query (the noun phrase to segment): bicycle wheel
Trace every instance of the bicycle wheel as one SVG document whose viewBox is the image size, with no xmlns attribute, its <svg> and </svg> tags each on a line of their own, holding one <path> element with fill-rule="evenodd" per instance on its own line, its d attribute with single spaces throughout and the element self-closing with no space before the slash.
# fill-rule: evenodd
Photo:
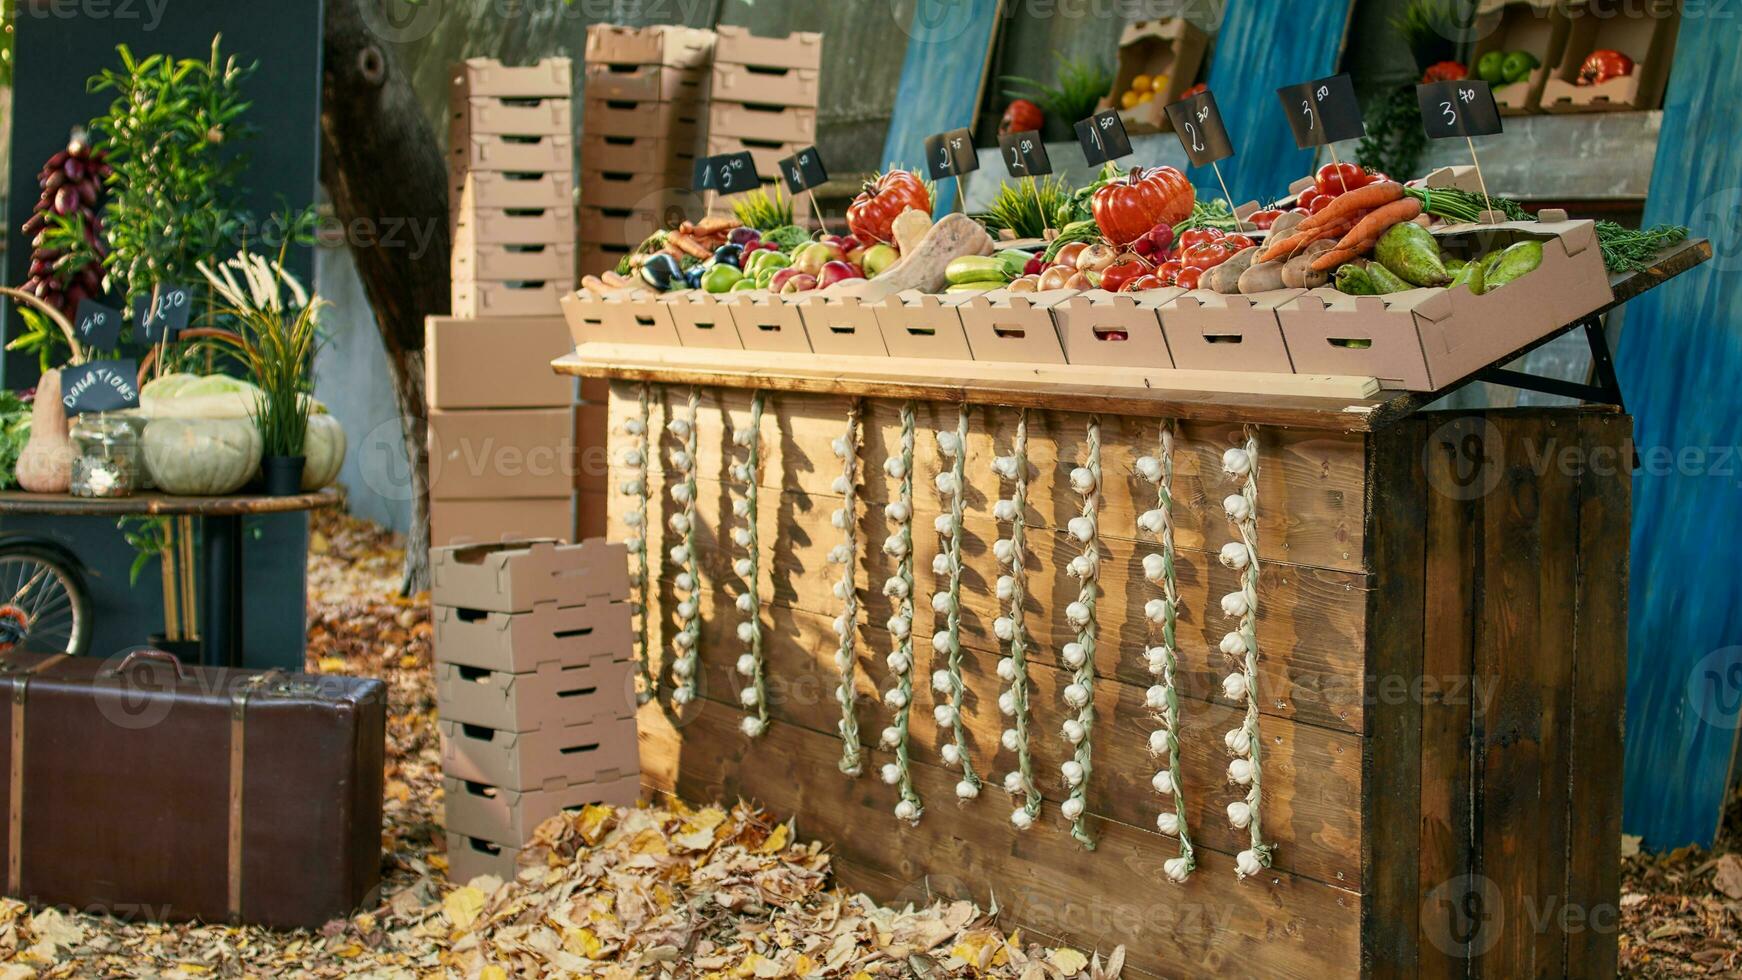
<svg viewBox="0 0 1742 980">
<path fill-rule="evenodd" d="M 90 630 L 89 600 L 79 570 L 51 551 L 26 545 L 0 546 L 0 655 L 15 650 L 43 653 L 85 654 Z"/>
</svg>

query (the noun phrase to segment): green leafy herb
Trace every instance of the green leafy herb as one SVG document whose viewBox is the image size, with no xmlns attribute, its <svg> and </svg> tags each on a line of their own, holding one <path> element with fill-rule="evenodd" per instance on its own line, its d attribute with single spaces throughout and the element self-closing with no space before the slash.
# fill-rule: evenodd
<svg viewBox="0 0 1742 980">
<path fill-rule="evenodd" d="M 1063 209 L 1072 208 L 1072 191 L 1061 176 L 1046 176 L 1030 182 L 1003 183 L 987 210 L 974 216 L 996 237 L 998 232 L 1008 229 L 1018 238 L 1041 238 L 1048 228 L 1057 226 L 1056 219 Z"/>
<path fill-rule="evenodd" d="M 1207 200 L 1199 199 L 1194 203 L 1191 215 L 1183 221 L 1174 226 L 1176 237 L 1185 231 L 1195 229 L 1212 228 L 1226 232 L 1237 231 L 1239 227 L 1227 202 L 1219 198 Z"/>
<path fill-rule="evenodd" d="M 733 202 L 732 206 L 734 215 L 743 225 L 763 232 L 793 223 L 793 209 L 791 201 L 779 185 L 775 185 L 771 195 L 768 185 L 746 193 Z"/>
<path fill-rule="evenodd" d="M 1066 59 L 1055 51 L 1058 67 L 1056 85 L 1049 85 L 1032 78 L 1021 76 L 1003 76 L 1001 80 L 1017 87 L 1005 93 L 1012 98 L 1031 98 L 1052 118 L 1070 123 L 1091 115 L 1102 98 L 1108 94 L 1114 78 L 1097 62 L 1090 59 Z"/>
<path fill-rule="evenodd" d="M 1606 269 L 1611 272 L 1636 272 L 1647 268 L 1660 252 L 1688 239 L 1689 231 L 1687 227 L 1660 224 L 1647 229 L 1629 229 L 1613 221 L 1601 220 L 1596 223 L 1598 238 Z"/>
<path fill-rule="evenodd" d="M 152 560 L 165 555 L 172 546 L 170 531 L 171 518 L 158 516 L 131 516 L 118 519 L 117 527 L 122 533 L 125 542 L 135 550 L 135 556 L 130 568 L 130 585 L 137 585 L 139 577 Z"/>
</svg>

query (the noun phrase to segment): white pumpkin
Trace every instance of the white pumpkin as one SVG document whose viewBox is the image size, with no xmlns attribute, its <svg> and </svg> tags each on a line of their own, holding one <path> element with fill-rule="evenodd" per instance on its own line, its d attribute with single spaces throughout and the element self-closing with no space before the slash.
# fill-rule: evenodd
<svg viewBox="0 0 1742 980">
<path fill-rule="evenodd" d="M 157 487 L 167 493 L 179 495 L 220 495 L 234 493 L 249 481 L 258 469 L 262 451 L 262 440 L 254 424 L 249 419 L 203 418 L 155 418 L 144 429 L 143 448 L 146 465 Z"/>
<path fill-rule="evenodd" d="M 347 438 L 341 424 L 333 415 L 322 412 L 310 415 L 303 445 L 304 465 L 301 488 L 305 492 L 317 491 L 333 483 L 338 477 L 347 449 Z"/>
</svg>

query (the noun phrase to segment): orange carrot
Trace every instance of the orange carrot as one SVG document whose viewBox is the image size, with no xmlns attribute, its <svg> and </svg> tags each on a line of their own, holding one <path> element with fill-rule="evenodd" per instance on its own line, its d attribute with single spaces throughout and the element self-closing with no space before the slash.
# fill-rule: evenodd
<svg viewBox="0 0 1742 980">
<path fill-rule="evenodd" d="M 1357 212 L 1380 208 L 1396 201 L 1404 196 L 1402 185 L 1394 181 L 1379 181 L 1342 194 L 1333 199 L 1331 203 L 1318 213 L 1310 216 L 1297 226 L 1296 231 L 1309 230 L 1321 228 L 1337 221 L 1353 219 Z"/>
<path fill-rule="evenodd" d="M 1268 245 L 1260 257 L 1260 261 L 1275 261 L 1294 254 L 1312 242 L 1322 238 L 1338 238 L 1349 230 L 1353 225 L 1348 222 L 1338 222 L 1332 225 L 1302 231 L 1298 230 L 1283 239 Z"/>
<path fill-rule="evenodd" d="M 1339 248 L 1322 253 L 1312 263 L 1312 269 L 1316 271 L 1327 271 L 1335 268 L 1359 256 L 1365 250 L 1353 248 Z"/>
<path fill-rule="evenodd" d="M 1393 225 L 1412 220 L 1421 213 L 1421 203 L 1414 198 L 1405 198 L 1375 209 L 1354 226 L 1337 244 L 1337 249 L 1358 248 L 1363 242 L 1376 243 L 1379 237 Z"/>
</svg>

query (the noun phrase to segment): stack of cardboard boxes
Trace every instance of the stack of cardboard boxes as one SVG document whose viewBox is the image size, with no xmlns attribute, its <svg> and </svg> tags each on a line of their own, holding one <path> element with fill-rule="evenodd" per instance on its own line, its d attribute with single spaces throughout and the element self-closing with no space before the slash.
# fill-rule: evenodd
<svg viewBox="0 0 1742 980">
<path fill-rule="evenodd" d="M 691 216 L 695 200 L 690 193 L 697 160 L 705 146 L 709 81 L 715 38 L 712 31 L 665 25 L 637 28 L 594 24 L 587 35 L 584 87 L 584 137 L 581 152 L 580 272 L 595 275 L 613 268 L 638 244 L 657 229 Z"/>
<path fill-rule="evenodd" d="M 575 545 L 521 541 L 432 551 L 432 617 L 450 880 L 463 883 L 486 873 L 511 881 L 519 854 L 541 822 L 560 812 L 592 804 L 633 805 L 639 794 L 635 683 L 626 550 L 623 545 L 591 540 Z"/>
<path fill-rule="evenodd" d="M 712 91 L 707 150 L 708 156 L 749 151 L 765 186 L 779 180 L 779 161 L 815 143 L 822 44 L 821 33 L 797 33 L 783 37 L 754 36 L 746 28 L 723 26 L 718 29 L 713 59 Z"/>
</svg>

